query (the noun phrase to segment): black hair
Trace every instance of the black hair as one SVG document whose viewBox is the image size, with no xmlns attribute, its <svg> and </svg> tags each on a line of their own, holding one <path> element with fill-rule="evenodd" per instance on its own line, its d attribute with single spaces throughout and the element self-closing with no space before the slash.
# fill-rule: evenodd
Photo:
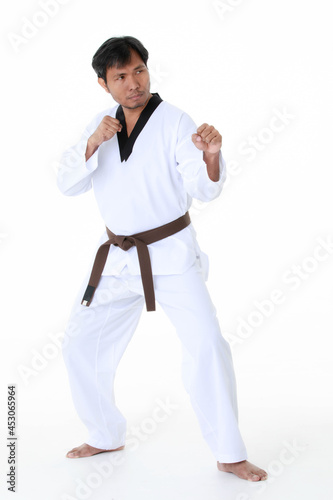
<svg viewBox="0 0 333 500">
<path fill-rule="evenodd" d="M 124 36 L 122 37 L 113 37 L 105 41 L 95 53 L 92 60 L 92 66 L 99 78 L 103 78 L 106 84 L 106 72 L 108 68 L 115 66 L 120 69 L 130 62 L 131 56 L 131 49 L 137 52 L 146 66 L 149 54 L 147 50 L 138 39 L 131 36 Z"/>
</svg>

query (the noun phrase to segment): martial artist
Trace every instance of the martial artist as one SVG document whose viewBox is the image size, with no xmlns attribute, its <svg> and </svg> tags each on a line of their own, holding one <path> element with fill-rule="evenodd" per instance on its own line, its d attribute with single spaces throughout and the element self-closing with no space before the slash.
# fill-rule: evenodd
<svg viewBox="0 0 333 500">
<path fill-rule="evenodd" d="M 159 94 L 150 92 L 150 79 L 147 64 L 148 52 L 136 38 L 126 36 L 109 38 L 95 53 L 92 64 L 101 86 L 119 104 L 98 114 L 87 127 L 79 143 L 65 152 L 60 163 L 57 185 L 63 194 L 72 196 L 86 192 L 92 188 L 106 228 L 99 242 L 95 260 L 83 283 L 73 307 L 64 337 L 63 352 L 75 407 L 88 432 L 86 443 L 66 453 L 69 458 L 85 457 L 104 452 L 124 449 L 126 435 L 126 420 L 115 404 L 114 381 L 117 366 L 135 330 L 144 306 L 151 312 L 157 301 L 173 324 L 182 344 L 182 379 L 200 426 L 203 436 L 216 459 L 218 469 L 252 481 L 266 480 L 267 473 L 247 461 L 247 452 L 238 427 L 236 385 L 230 348 L 221 333 L 216 313 L 205 284 L 208 274 L 208 258 L 199 248 L 188 212 L 193 198 L 207 202 L 219 196 L 226 177 L 225 164 L 221 151 L 222 137 L 214 127 L 205 123 L 198 128 L 188 114 L 162 99 Z"/>
</svg>

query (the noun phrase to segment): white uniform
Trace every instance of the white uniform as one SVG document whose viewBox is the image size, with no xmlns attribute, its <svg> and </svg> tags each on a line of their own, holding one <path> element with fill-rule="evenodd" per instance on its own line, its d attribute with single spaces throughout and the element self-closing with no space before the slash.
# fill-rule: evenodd
<svg viewBox="0 0 333 500">
<path fill-rule="evenodd" d="M 98 114 L 87 127 L 79 143 L 64 153 L 58 173 L 58 187 L 66 195 L 78 195 L 92 188 L 105 224 L 114 234 L 129 235 L 152 229 L 177 219 L 189 209 L 193 197 L 206 202 L 220 195 L 226 176 L 225 162 L 220 151 L 220 178 L 216 183 L 209 178 L 202 152 L 194 146 L 191 136 L 198 129 L 192 119 L 180 109 L 162 100 L 158 94 L 154 94 L 143 111 L 128 140 L 122 107 L 118 105 Z M 190 225 L 173 235 L 149 245 L 156 301 L 164 310 L 174 325 L 182 343 L 182 372 L 183 380 L 204 437 L 216 459 L 222 462 L 236 462 L 248 458 L 238 427 L 237 414 L 236 385 L 230 348 L 221 333 L 215 310 L 205 284 L 208 274 L 208 257 L 199 249 L 194 228 Z M 135 330 L 144 305 L 143 291 L 136 246 L 124 251 L 118 247 L 111 245 L 102 276 L 91 305 L 87 308 L 81 302 L 91 269 L 87 270 L 87 278 L 82 285 L 72 311 L 64 337 L 63 354 L 68 371 L 74 404 L 89 433 L 87 443 L 100 449 L 114 449 L 126 443 L 126 420 L 115 404 L 113 382 L 117 366 Z M 87 141 L 105 115 L 117 117 L 123 125 L 123 131 L 102 144 L 86 163 L 85 156 Z M 109 239 L 105 231 L 101 237 L 99 245 Z M 141 118 L 146 109 L 146 123 Z"/>
</svg>

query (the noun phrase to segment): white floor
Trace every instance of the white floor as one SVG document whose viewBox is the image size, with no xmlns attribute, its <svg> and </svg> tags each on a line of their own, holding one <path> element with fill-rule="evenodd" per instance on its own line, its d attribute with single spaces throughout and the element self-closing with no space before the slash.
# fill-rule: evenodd
<svg viewBox="0 0 333 500">
<path fill-rule="evenodd" d="M 299 313 L 296 300 L 289 306 L 280 310 L 248 338 L 232 347 L 237 380 L 240 428 L 248 450 L 249 460 L 268 471 L 269 481 L 253 484 L 217 469 L 215 459 L 202 437 L 188 397 L 182 385 L 180 372 L 181 350 L 177 336 L 161 311 L 145 314 L 119 365 L 116 378 L 116 402 L 128 421 L 128 441 L 124 450 L 83 459 L 72 460 L 65 457 L 67 451 L 85 441 L 86 432 L 73 407 L 66 371 L 60 350 L 45 349 L 50 337 L 43 339 L 40 344 L 30 341 L 17 345 L 14 359 L 8 359 L 7 381 L 17 380 L 17 490 L 15 495 L 7 490 L 4 472 L 8 473 L 6 437 L 2 437 L 0 498 L 6 500 L 185 500 L 250 500 L 254 499 L 273 500 L 331 500 L 333 429 L 333 409 L 331 393 L 332 367 L 330 359 L 329 339 L 331 330 L 329 315 L 323 311 L 310 311 L 310 301 L 306 316 L 302 312 L 306 301 L 303 294 Z M 25 379 L 17 376 L 17 365 L 23 361 L 29 366 L 39 367 L 39 371 Z M 48 353 L 54 356 L 38 366 L 36 353 Z M 311 332 L 321 333 L 315 342 Z M 4 411 L 0 421 L 6 422 Z"/>
<path fill-rule="evenodd" d="M 258 397 L 241 373 L 239 379 L 240 423 L 251 461 L 268 470 L 270 479 L 264 483 L 253 484 L 217 470 L 215 461 L 208 447 L 202 438 L 189 402 L 181 387 L 167 391 L 167 384 L 161 384 L 159 393 L 146 389 L 146 398 L 141 406 L 135 396 L 135 387 L 132 394 L 132 402 L 122 404 L 128 418 L 129 435 L 132 439 L 125 450 L 72 461 L 64 457 L 67 450 L 84 441 L 84 429 L 70 406 L 69 396 L 65 389 L 53 395 L 55 399 L 63 397 L 70 409 L 65 414 L 61 407 L 49 418 L 50 426 L 43 416 L 49 412 L 40 398 L 40 420 L 29 421 L 28 414 L 19 427 L 17 491 L 14 496 L 1 485 L 1 498 L 21 500 L 72 500 L 76 499 L 109 500 L 171 500 L 198 499 L 249 500 L 253 499 L 274 500 L 309 500 L 315 498 L 322 500 L 331 500 L 332 461 L 330 454 L 333 444 L 332 413 L 327 410 L 275 404 L 277 395 L 269 392 L 267 378 L 262 380 L 262 396 Z M 159 410 L 160 423 L 154 420 L 155 408 L 168 401 L 171 405 L 168 411 Z M 32 415 L 38 413 L 38 401 L 33 399 L 31 406 Z M 135 426 L 141 430 L 135 437 Z"/>
<path fill-rule="evenodd" d="M 81 442 L 78 435 L 73 438 L 73 432 L 63 426 L 53 429 L 24 428 L 21 432 L 24 437 L 19 444 L 19 471 L 17 492 L 14 497 L 18 500 L 93 499 L 113 500 L 200 499 L 248 500 L 258 498 L 267 500 L 282 499 L 300 500 L 318 498 L 322 500 L 331 500 L 332 463 L 329 452 L 333 444 L 332 426 L 317 425 L 316 420 L 295 412 L 288 419 L 288 426 L 281 426 L 280 419 L 272 414 L 267 415 L 267 424 L 262 428 L 253 420 L 246 426 L 245 431 L 251 460 L 270 471 L 269 480 L 264 483 L 251 484 L 230 474 L 219 472 L 209 451 L 197 432 L 188 407 L 184 404 L 181 415 L 172 417 L 135 450 L 126 450 L 79 460 L 67 460 L 64 455 L 70 445 Z M 122 463 L 113 466 L 111 462 L 115 455 L 122 458 Z M 292 452 L 281 454 L 286 445 L 294 447 Z M 14 498 L 8 492 L 5 498 Z M 74 427 L 76 422 L 68 422 Z"/>
</svg>

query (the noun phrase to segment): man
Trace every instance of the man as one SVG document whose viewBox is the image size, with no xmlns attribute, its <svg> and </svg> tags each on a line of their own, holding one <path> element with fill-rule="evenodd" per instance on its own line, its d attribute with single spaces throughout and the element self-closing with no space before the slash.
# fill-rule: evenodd
<svg viewBox="0 0 333 500">
<path fill-rule="evenodd" d="M 148 52 L 136 38 L 126 36 L 108 39 L 94 55 L 92 65 L 98 76 L 98 83 L 119 104 L 97 115 L 87 127 L 79 144 L 64 153 L 59 171 L 58 186 L 65 195 L 78 195 L 92 188 L 107 230 L 102 236 L 92 271 L 83 284 L 73 308 L 64 339 L 63 352 L 75 406 L 80 417 L 88 430 L 87 442 L 67 453 L 68 458 L 86 457 L 99 453 L 124 449 L 126 433 L 126 420 L 115 404 L 113 384 L 117 366 L 136 328 L 145 302 L 148 311 L 155 310 L 155 299 L 171 320 L 182 343 L 182 376 L 185 388 L 188 392 L 204 438 L 215 456 L 219 470 L 234 473 L 241 478 L 257 481 L 266 479 L 267 473 L 247 461 L 247 454 L 237 423 L 236 386 L 230 348 L 221 333 L 215 310 L 205 285 L 208 269 L 207 256 L 200 250 L 188 212 L 193 197 L 208 202 L 220 194 L 225 178 L 225 163 L 221 154 L 222 137 L 214 127 L 204 123 L 198 129 L 187 114 L 163 100 L 157 93 L 151 95 L 149 74 L 147 66 Z"/>
</svg>

